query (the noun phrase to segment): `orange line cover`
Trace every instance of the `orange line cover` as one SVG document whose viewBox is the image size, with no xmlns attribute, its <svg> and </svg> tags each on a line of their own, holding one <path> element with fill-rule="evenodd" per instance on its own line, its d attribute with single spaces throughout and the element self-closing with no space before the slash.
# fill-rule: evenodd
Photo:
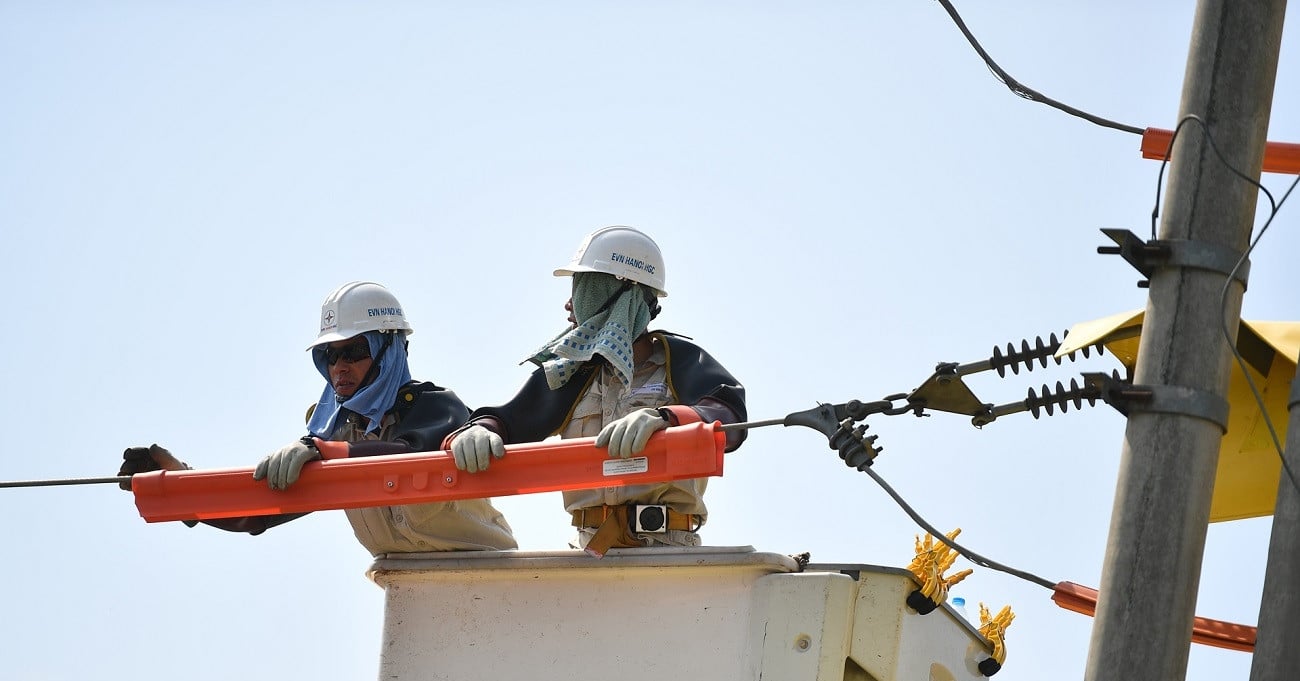
<svg viewBox="0 0 1300 681">
<path fill-rule="evenodd" d="M 1254 650 L 1257 632 L 1256 627 L 1200 617 L 1194 617 L 1192 639 L 1195 643 L 1239 651 L 1250 652 Z M 1052 599 L 1062 608 L 1090 616 L 1094 616 L 1098 594 L 1097 590 L 1071 582 L 1060 582 L 1055 587 Z"/>
<path fill-rule="evenodd" d="M 612 486 L 620 486 L 722 475 L 725 435 L 714 422 L 671 427 L 654 434 L 640 456 L 627 459 L 609 458 L 607 450 L 594 447 L 594 437 L 510 445 L 502 459 L 492 461 L 488 470 L 470 475 L 457 469 L 451 455 L 443 451 L 308 462 L 298 481 L 287 490 L 277 491 L 252 478 L 252 468 L 149 472 L 132 476 L 132 488 L 139 513 L 148 522 L 195 520 L 408 504 Z"/>
<path fill-rule="evenodd" d="M 1286 174 L 1300 174 L 1300 144 L 1276 142 L 1267 142 L 1262 167 L 1263 172 Z M 1165 159 L 1173 135 L 1173 131 L 1156 128 L 1146 128 L 1142 136 L 1141 153 L 1143 158 L 1161 160 Z"/>
</svg>

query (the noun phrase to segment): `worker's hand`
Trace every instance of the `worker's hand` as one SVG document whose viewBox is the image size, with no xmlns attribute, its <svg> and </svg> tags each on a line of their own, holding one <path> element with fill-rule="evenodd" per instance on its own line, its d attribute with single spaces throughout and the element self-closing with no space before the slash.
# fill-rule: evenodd
<svg viewBox="0 0 1300 681">
<path fill-rule="evenodd" d="M 123 456 L 124 461 L 116 475 L 121 476 L 131 476 L 135 474 L 161 470 L 173 471 L 182 470 L 189 470 L 190 466 L 174 457 L 168 450 L 156 444 L 146 447 L 132 447 L 125 450 Z M 120 482 L 119 487 L 124 490 L 131 490 L 130 482 Z"/>
<path fill-rule="evenodd" d="M 306 462 L 320 457 L 320 451 L 299 441 L 285 447 L 266 457 L 258 464 L 253 474 L 254 480 L 267 480 L 268 486 L 274 490 L 284 490 L 298 480 L 302 467 Z"/>
<path fill-rule="evenodd" d="M 451 443 L 450 448 L 457 468 L 468 473 L 475 473 L 487 469 L 492 458 L 500 459 L 506 454 L 503 439 L 496 433 L 482 426 L 473 425 L 455 436 Z"/>
<path fill-rule="evenodd" d="M 667 427 L 669 423 L 657 409 L 642 408 L 604 426 L 596 437 L 595 447 L 608 447 L 610 457 L 627 458 L 642 451 L 652 434 Z"/>
</svg>

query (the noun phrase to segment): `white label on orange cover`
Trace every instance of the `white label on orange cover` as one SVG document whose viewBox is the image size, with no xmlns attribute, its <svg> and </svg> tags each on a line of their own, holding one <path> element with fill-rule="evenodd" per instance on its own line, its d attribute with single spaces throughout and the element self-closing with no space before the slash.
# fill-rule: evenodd
<svg viewBox="0 0 1300 681">
<path fill-rule="evenodd" d="M 635 457 L 627 459 L 608 459 L 603 462 L 603 475 L 607 477 L 643 473 L 648 471 L 648 457 Z"/>
</svg>

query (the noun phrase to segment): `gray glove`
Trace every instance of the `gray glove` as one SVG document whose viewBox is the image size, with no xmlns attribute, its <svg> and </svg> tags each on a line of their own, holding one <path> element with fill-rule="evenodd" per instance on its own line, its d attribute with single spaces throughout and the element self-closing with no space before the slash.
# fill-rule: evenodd
<svg viewBox="0 0 1300 681">
<path fill-rule="evenodd" d="M 505 454 L 504 442 L 498 434 L 482 426 L 473 425 L 457 435 L 452 441 L 450 447 L 457 468 L 468 473 L 474 473 L 488 469 L 491 458 L 501 459 Z"/>
<path fill-rule="evenodd" d="M 299 441 L 285 447 L 266 457 L 258 464 L 253 474 L 254 481 L 266 479 L 270 488 L 276 490 L 283 490 L 298 480 L 302 467 L 306 462 L 320 457 L 320 453 L 314 448 Z"/>
<path fill-rule="evenodd" d="M 633 412 L 604 426 L 596 438 L 595 447 L 608 447 L 610 457 L 627 458 L 642 451 L 652 434 L 667 427 L 669 423 L 657 409 L 645 408 Z"/>
</svg>

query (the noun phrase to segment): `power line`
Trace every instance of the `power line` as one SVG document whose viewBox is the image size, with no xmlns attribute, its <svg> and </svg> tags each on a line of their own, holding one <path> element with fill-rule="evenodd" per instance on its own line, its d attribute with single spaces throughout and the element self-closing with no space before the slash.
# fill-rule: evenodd
<svg viewBox="0 0 1300 681">
<path fill-rule="evenodd" d="M 1000 67 L 987 53 L 969 30 L 949 0 L 938 0 L 970 43 L 998 80 L 1008 87 L 1013 94 L 1028 100 L 1044 104 L 1101 126 L 1140 135 L 1144 132 L 1142 128 L 1109 120 L 1075 108 L 1045 96 L 1033 89 L 1022 84 Z"/>
</svg>

